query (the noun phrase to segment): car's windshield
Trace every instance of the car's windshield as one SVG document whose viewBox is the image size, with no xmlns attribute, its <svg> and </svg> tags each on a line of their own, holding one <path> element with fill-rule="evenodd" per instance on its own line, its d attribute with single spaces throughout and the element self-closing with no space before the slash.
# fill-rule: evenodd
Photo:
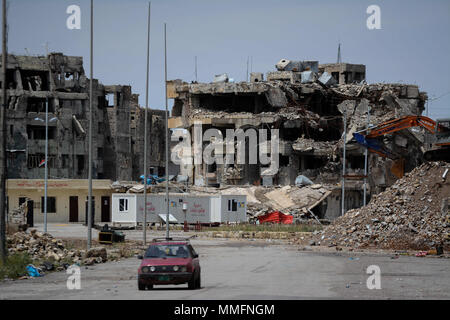
<svg viewBox="0 0 450 320">
<path fill-rule="evenodd" d="M 151 245 L 147 250 L 145 256 L 145 258 L 187 258 L 189 257 L 189 253 L 188 249 L 186 245 Z"/>
</svg>

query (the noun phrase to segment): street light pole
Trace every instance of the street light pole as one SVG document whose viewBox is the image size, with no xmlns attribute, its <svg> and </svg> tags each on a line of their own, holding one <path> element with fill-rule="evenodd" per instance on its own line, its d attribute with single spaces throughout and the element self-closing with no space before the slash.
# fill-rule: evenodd
<svg viewBox="0 0 450 320">
<path fill-rule="evenodd" d="M 148 147 L 147 149 L 148 140 L 147 142 L 148 136 L 148 110 L 149 104 L 148 100 L 149 92 L 149 59 L 150 37 L 150 26 L 151 6 L 151 2 L 149 2 L 148 15 L 147 51 L 147 61 L 146 84 L 146 99 L 144 132 L 144 206 L 143 229 L 143 243 L 145 246 L 146 242 L 147 218 L 147 153 Z"/>
<path fill-rule="evenodd" d="M 88 145 L 89 151 L 88 153 L 89 157 L 88 164 L 89 162 L 88 175 L 88 212 L 88 220 L 87 224 L 88 228 L 87 243 L 87 247 L 88 251 L 91 247 L 92 239 L 92 175 L 92 143 L 93 111 L 94 113 L 93 106 L 93 11 L 94 7 L 93 0 L 91 0 L 91 5 L 90 28 L 90 95 L 89 93 L 90 99 L 89 126 L 89 138 Z"/>
<path fill-rule="evenodd" d="M 44 204 L 44 232 L 47 233 L 47 205 L 48 185 L 48 97 L 46 97 L 46 105 L 45 126 L 45 136 L 46 134 L 45 143 L 45 185 Z"/>
<path fill-rule="evenodd" d="M 6 114 L 7 92 L 6 74 L 7 66 L 7 23 L 6 4 L 6 0 L 3 0 L 2 5 L 2 82 L 2 105 L 0 111 L 0 128 L 1 132 L 0 141 L 0 262 L 6 262 L 7 251 L 6 242 L 6 180 L 7 176 L 6 159 Z"/>
<path fill-rule="evenodd" d="M 364 180 L 364 191 L 363 202 L 363 206 L 366 206 L 367 202 L 367 188 L 368 168 L 368 148 L 365 148 L 365 157 Z M 370 124 L 370 107 L 368 104 L 367 115 L 367 129 L 366 133 L 368 133 L 369 128 Z"/>
<path fill-rule="evenodd" d="M 345 185 L 346 165 L 346 145 L 347 125 L 347 108 L 345 105 L 344 114 L 344 125 L 343 146 L 343 152 L 342 165 L 343 163 L 342 172 L 342 188 L 341 211 L 341 215 L 345 215 Z"/>
<path fill-rule="evenodd" d="M 168 129 L 169 131 L 168 124 L 168 106 L 167 83 L 167 50 L 166 23 L 164 23 L 164 46 L 165 80 L 165 109 L 166 113 L 165 118 L 165 131 L 166 143 L 165 147 L 166 147 L 165 153 L 166 157 L 165 165 L 166 185 L 166 202 L 167 206 L 166 210 L 166 238 L 169 238 L 169 190 L 168 186 L 169 182 L 169 170 L 168 166 L 169 162 L 168 160 L 169 154 L 169 140 Z"/>
</svg>

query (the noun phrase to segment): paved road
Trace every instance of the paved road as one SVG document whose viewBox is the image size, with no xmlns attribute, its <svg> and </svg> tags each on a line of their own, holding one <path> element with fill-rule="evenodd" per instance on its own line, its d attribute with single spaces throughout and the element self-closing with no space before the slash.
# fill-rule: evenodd
<svg viewBox="0 0 450 320">
<path fill-rule="evenodd" d="M 140 261 L 134 258 L 81 269 L 81 290 L 67 290 L 66 285 L 67 275 L 63 272 L 49 274 L 41 278 L 0 283 L 0 299 L 238 299 L 314 299 L 318 298 L 333 299 L 337 298 L 352 299 L 450 299 L 450 260 L 446 258 L 421 258 L 402 256 L 392 260 L 390 255 L 359 253 L 327 253 L 300 251 L 294 246 L 252 241 L 195 239 L 193 243 L 200 255 L 202 270 L 202 289 L 193 291 L 188 290 L 186 285 L 174 286 L 157 286 L 151 291 L 137 291 L 136 271 Z M 381 270 L 381 290 L 368 290 L 366 284 L 367 277 L 366 269 L 369 265 L 378 265 Z"/>
</svg>

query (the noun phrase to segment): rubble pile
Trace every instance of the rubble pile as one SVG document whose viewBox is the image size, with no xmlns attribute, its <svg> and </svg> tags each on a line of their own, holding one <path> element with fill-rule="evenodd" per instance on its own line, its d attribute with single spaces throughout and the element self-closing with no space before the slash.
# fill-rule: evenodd
<svg viewBox="0 0 450 320">
<path fill-rule="evenodd" d="M 441 245 L 446 249 L 450 249 L 450 213 L 448 207 L 448 199 L 450 195 L 450 174 L 447 174 L 450 164 L 445 162 L 430 162 L 416 168 L 383 192 L 373 197 L 368 205 L 362 208 L 350 210 L 343 216 L 338 218 L 324 230 L 316 235 L 318 243 L 322 245 L 354 247 L 354 248 L 373 247 L 388 249 L 412 249 L 416 250 L 431 249 Z"/>
<path fill-rule="evenodd" d="M 7 243 L 9 254 L 20 253 L 28 253 L 34 264 L 48 262 L 53 264 L 57 267 L 61 267 L 65 265 L 75 263 L 87 265 L 91 265 L 95 263 L 107 262 L 107 252 L 105 248 L 92 248 L 88 251 L 75 249 L 70 249 L 66 248 L 63 241 L 55 238 L 51 235 L 47 233 L 43 233 L 39 232 L 32 228 L 29 233 L 25 232 L 17 232 L 7 237 Z"/>
<path fill-rule="evenodd" d="M 331 194 L 331 188 L 318 184 L 312 184 L 314 185 L 300 186 L 266 187 L 257 186 L 245 187 L 232 187 L 221 190 L 221 194 L 241 194 L 247 196 L 247 210 L 250 220 L 264 214 L 274 211 L 280 211 L 285 214 L 293 215 L 296 218 L 302 218 L 311 217 L 311 210 Z"/>
</svg>

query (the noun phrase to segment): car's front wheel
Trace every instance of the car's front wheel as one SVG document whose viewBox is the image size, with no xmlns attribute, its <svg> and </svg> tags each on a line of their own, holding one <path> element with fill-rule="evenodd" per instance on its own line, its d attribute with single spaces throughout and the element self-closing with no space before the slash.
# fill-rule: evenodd
<svg viewBox="0 0 450 320">
<path fill-rule="evenodd" d="M 194 274 L 190 280 L 188 282 L 188 288 L 191 290 L 193 290 L 197 288 L 197 285 L 198 281 L 196 275 Z"/>
<path fill-rule="evenodd" d="M 197 286 L 196 284 L 197 289 L 201 289 L 201 277 L 200 272 L 197 279 Z"/>
<path fill-rule="evenodd" d="M 142 291 L 146 289 L 146 285 L 138 281 L 138 288 L 141 292 Z"/>
</svg>

